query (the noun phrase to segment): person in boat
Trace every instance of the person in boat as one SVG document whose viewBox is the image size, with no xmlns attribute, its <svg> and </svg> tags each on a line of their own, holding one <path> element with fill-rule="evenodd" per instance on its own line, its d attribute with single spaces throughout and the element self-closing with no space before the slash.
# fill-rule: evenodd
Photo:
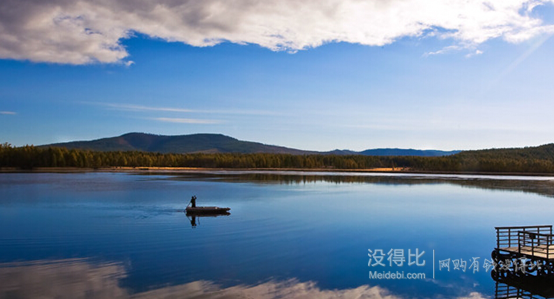
<svg viewBox="0 0 554 299">
<path fill-rule="evenodd" d="M 196 201 L 197 197 L 196 196 L 192 196 L 191 201 L 190 199 L 191 205 L 194 209 L 196 206 Z"/>
</svg>

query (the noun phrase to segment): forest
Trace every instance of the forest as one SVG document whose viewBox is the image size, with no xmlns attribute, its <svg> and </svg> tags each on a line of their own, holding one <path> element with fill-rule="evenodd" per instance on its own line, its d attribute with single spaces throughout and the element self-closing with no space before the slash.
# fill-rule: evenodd
<svg viewBox="0 0 554 299">
<path fill-rule="evenodd" d="M 498 149 L 471 151 L 464 151 L 456 155 L 438 157 L 396 156 L 334 155 L 326 154 L 316 154 L 302 155 L 258 153 L 252 154 L 218 153 L 166 154 L 137 151 L 117 151 L 105 152 L 54 147 L 46 148 L 31 146 L 14 147 L 6 143 L 0 145 L 0 167 L 7 168 L 32 169 L 40 167 L 71 167 L 96 169 L 110 167 L 183 167 L 251 169 L 256 168 L 297 169 L 317 169 L 356 170 L 376 168 L 402 168 L 406 171 L 440 172 L 535 173 L 554 173 L 554 144 L 536 147 L 513 149 Z"/>
</svg>

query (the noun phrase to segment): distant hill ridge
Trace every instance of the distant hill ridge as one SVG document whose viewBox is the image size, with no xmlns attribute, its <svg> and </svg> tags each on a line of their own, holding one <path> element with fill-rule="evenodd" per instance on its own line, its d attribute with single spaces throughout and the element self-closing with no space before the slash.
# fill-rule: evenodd
<svg viewBox="0 0 554 299">
<path fill-rule="evenodd" d="M 371 156 L 423 156 L 427 157 L 438 156 L 447 156 L 456 154 L 461 151 L 452 151 L 430 150 L 403 149 L 395 148 L 384 148 L 382 149 L 370 149 L 359 152 L 359 154 Z"/>
<path fill-rule="evenodd" d="M 138 151 L 168 153 L 276 153 L 302 155 L 309 154 L 361 155 L 376 156 L 444 156 L 459 153 L 460 151 L 421 150 L 409 149 L 371 149 L 360 152 L 345 150 L 337 150 L 326 152 L 309 151 L 248 141 L 243 141 L 221 134 L 197 134 L 170 136 L 141 133 L 129 133 L 119 136 L 87 141 L 78 141 L 45 145 L 40 147 L 64 147 L 70 149 L 82 149 L 98 151 Z"/>
<path fill-rule="evenodd" d="M 43 146 L 62 147 L 70 149 L 85 149 L 99 151 L 138 151 L 168 153 L 194 153 L 198 152 L 213 153 L 275 153 L 304 154 L 309 152 L 284 147 L 268 145 L 260 143 L 244 141 L 220 134 L 197 134 L 170 136 L 141 133 L 129 133 L 116 137 L 105 138 L 88 141 L 80 141 L 61 143 L 57 143 Z"/>
</svg>

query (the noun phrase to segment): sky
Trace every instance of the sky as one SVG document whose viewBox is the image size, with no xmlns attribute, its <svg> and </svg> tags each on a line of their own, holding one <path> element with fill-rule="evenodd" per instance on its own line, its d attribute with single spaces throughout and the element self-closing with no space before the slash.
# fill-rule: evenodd
<svg viewBox="0 0 554 299">
<path fill-rule="evenodd" d="M 401 148 L 454 150 L 533 146 L 554 142 L 554 37 L 554 1 L 544 0 L 340 0 L 273 1 L 239 0 L 1 0 L 0 5 L 0 142 L 21 146 L 118 136 L 130 132 L 176 135 L 199 133 L 221 133 L 238 139 L 310 150 Z"/>
</svg>

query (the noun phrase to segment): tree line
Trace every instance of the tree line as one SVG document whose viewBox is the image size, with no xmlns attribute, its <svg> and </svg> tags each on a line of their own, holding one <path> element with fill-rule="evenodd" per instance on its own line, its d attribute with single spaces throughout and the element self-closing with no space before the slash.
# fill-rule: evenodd
<svg viewBox="0 0 554 299">
<path fill-rule="evenodd" d="M 25 169 L 31 169 L 39 167 L 69 167 L 88 168 L 121 167 L 189 167 L 212 168 L 273 168 L 282 169 L 291 168 L 314 169 L 338 169 L 404 168 L 414 171 L 475 172 L 554 173 L 554 145 L 535 148 L 498 150 L 468 151 L 451 156 L 435 157 L 400 156 L 329 155 L 318 154 L 302 155 L 258 153 L 249 154 L 219 153 L 166 154 L 135 151 L 113 151 L 107 152 L 50 147 L 46 148 L 32 146 L 14 147 L 6 143 L 0 145 L 0 167 L 13 167 Z"/>
</svg>

